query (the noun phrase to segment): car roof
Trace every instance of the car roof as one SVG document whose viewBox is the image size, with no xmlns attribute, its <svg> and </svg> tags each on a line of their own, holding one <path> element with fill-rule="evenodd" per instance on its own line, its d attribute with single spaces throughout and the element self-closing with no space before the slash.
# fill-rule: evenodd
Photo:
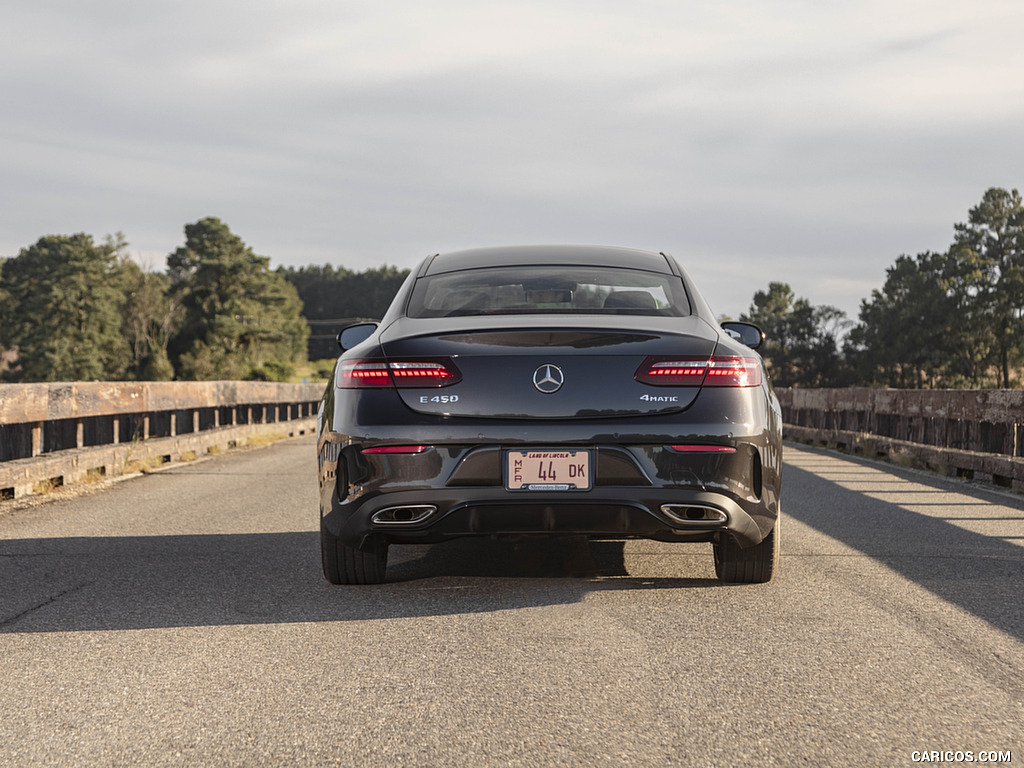
<svg viewBox="0 0 1024 768">
<path fill-rule="evenodd" d="M 420 276 L 430 275 L 467 269 L 502 266 L 578 265 L 608 267 L 623 267 L 669 274 L 674 274 L 670 261 L 664 254 L 622 247 L 582 245 L 528 245 L 522 246 L 488 247 L 442 253 L 429 258 L 420 272 Z"/>
</svg>

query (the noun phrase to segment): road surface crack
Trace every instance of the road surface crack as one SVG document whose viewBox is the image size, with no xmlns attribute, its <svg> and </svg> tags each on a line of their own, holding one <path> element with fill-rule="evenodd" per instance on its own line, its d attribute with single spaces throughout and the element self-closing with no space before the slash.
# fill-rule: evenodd
<svg viewBox="0 0 1024 768">
<path fill-rule="evenodd" d="M 15 623 L 24 617 L 46 606 L 55 602 L 65 596 L 91 585 L 95 582 L 87 582 L 69 588 L 49 597 L 45 600 L 14 615 L 0 620 L 0 629 L 3 629 Z"/>
</svg>

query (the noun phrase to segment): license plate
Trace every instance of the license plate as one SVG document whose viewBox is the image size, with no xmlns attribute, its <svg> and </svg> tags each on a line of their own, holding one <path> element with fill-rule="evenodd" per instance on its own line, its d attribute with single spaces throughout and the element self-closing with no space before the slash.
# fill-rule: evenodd
<svg viewBox="0 0 1024 768">
<path fill-rule="evenodd" d="M 543 450 L 531 451 L 509 450 L 506 455 L 506 489 L 512 491 L 576 491 L 589 490 L 591 486 L 591 452 L 586 450 Z"/>
</svg>

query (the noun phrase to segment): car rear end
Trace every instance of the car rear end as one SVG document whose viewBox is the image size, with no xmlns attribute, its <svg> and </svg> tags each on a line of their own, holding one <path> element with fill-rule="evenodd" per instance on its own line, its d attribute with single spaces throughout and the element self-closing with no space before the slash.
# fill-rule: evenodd
<svg viewBox="0 0 1024 768">
<path fill-rule="evenodd" d="M 775 529 L 779 509 L 780 457 L 778 409 L 758 355 L 722 332 L 691 298 L 693 291 L 667 261 L 663 274 L 624 276 L 582 312 L 558 310 L 579 297 L 579 286 L 611 281 L 608 273 L 567 265 L 529 265 L 542 311 L 518 311 L 524 297 L 506 288 L 523 276 L 477 273 L 461 286 L 452 278 L 434 305 L 418 296 L 415 277 L 396 300 L 401 309 L 372 336 L 342 356 L 321 408 L 321 513 L 328 544 L 373 553 L 390 544 L 439 541 L 469 535 L 585 534 L 595 537 L 642 537 L 670 541 L 720 541 L 725 536 L 741 550 L 759 546 Z M 494 290 L 485 298 L 479 289 L 491 280 Z"/>
</svg>

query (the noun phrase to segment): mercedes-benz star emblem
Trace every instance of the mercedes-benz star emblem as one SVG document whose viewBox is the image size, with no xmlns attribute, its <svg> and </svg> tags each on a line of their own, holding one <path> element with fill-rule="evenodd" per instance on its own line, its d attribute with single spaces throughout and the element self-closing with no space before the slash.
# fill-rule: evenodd
<svg viewBox="0 0 1024 768">
<path fill-rule="evenodd" d="M 558 366 L 551 364 L 544 364 L 537 369 L 533 376 L 533 382 L 536 389 L 545 394 L 551 394 L 557 392 L 562 386 L 564 382 L 564 375 L 562 371 Z"/>
</svg>

